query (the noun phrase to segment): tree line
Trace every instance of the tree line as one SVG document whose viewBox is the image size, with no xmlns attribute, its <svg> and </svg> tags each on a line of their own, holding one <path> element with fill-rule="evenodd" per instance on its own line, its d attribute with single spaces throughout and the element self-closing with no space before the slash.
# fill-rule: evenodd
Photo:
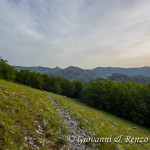
<svg viewBox="0 0 150 150">
<path fill-rule="evenodd" d="M 80 94 L 83 88 L 83 83 L 80 81 L 71 81 L 67 79 L 60 77 L 53 76 L 51 75 L 43 74 L 36 72 L 32 72 L 28 70 L 22 70 L 18 71 L 8 64 L 7 60 L 3 60 L 0 56 L 0 78 L 7 80 L 12 81 L 26 85 L 42 90 L 48 91 L 51 92 L 55 92 L 53 93 L 64 95 L 73 98 L 80 98 Z"/>
<path fill-rule="evenodd" d="M 87 83 L 83 83 L 80 81 L 72 81 L 65 79 L 61 77 L 57 77 L 50 75 L 33 72 L 25 70 L 16 71 L 13 67 L 9 65 L 7 61 L 0 58 L 0 78 L 12 81 L 33 87 L 38 89 L 56 93 L 57 94 L 65 95 L 65 96 L 77 99 L 86 104 L 95 108 L 106 111 L 112 114 L 122 117 L 131 121 L 138 124 L 143 125 L 150 128 L 150 84 L 146 84 L 140 85 L 134 82 L 122 82 L 116 83 L 110 80 L 106 81 L 103 81 L 99 79 L 95 80 L 92 80 Z"/>
</svg>

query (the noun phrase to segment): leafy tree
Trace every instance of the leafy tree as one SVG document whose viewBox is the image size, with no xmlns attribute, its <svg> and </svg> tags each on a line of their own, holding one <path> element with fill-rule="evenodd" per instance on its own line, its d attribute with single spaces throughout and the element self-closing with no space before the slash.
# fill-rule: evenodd
<svg viewBox="0 0 150 150">
<path fill-rule="evenodd" d="M 13 67 L 8 64 L 7 60 L 3 60 L 0 56 L 0 78 L 13 81 L 15 78 L 15 71 Z"/>
<path fill-rule="evenodd" d="M 72 82 L 67 79 L 61 78 L 60 77 L 60 82 L 59 82 L 62 90 L 62 94 L 69 97 L 73 97 L 73 86 Z"/>
<path fill-rule="evenodd" d="M 81 95 L 80 95 L 83 89 L 83 83 L 80 81 L 74 81 L 72 82 L 73 86 L 73 97 L 76 98 L 80 98 Z"/>
</svg>

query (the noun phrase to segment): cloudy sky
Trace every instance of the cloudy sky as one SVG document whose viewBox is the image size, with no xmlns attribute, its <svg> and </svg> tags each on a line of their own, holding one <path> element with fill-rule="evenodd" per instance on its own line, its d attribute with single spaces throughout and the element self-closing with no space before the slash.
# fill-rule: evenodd
<svg viewBox="0 0 150 150">
<path fill-rule="evenodd" d="M 0 56 L 8 60 L 11 65 L 36 66 L 56 67 L 57 66 L 64 68 L 70 66 L 70 65 L 85 68 L 93 68 L 99 66 L 137 67 L 146 66 L 150 66 L 150 0 L 0 0 Z"/>
</svg>

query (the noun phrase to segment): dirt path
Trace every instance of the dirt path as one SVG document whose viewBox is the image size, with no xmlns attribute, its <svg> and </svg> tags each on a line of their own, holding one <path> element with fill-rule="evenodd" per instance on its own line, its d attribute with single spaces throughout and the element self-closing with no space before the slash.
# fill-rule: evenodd
<svg viewBox="0 0 150 150">
<path fill-rule="evenodd" d="M 59 103 L 55 101 L 54 97 L 50 96 L 52 104 L 56 107 L 56 110 L 63 119 L 64 124 L 65 124 L 70 132 L 71 133 L 67 136 L 66 136 L 68 143 L 68 144 L 63 147 L 62 150 L 64 149 L 73 150 L 91 150 L 93 149 L 88 146 L 83 142 L 81 142 L 83 139 L 89 137 L 90 133 L 86 131 L 83 129 L 79 128 L 79 124 L 77 120 L 69 115 L 69 114 Z"/>
</svg>

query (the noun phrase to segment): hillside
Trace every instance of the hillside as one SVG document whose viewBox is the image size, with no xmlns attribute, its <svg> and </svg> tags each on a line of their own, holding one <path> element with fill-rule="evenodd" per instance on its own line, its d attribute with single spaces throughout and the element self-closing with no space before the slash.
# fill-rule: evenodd
<svg viewBox="0 0 150 150">
<path fill-rule="evenodd" d="M 18 66 L 14 66 L 14 68 L 18 71 L 22 70 L 20 69 L 27 70 L 38 72 L 44 74 L 45 73 L 49 75 L 49 74 L 53 74 L 59 71 L 60 70 L 62 69 L 58 67 L 53 68 L 43 67 L 40 66 L 36 67 L 28 67 Z"/>
<path fill-rule="evenodd" d="M 95 79 L 100 77 L 96 75 L 95 74 L 80 68 L 71 66 L 70 67 L 63 69 L 62 69 L 52 75 L 59 76 L 60 76 L 68 79 L 72 81 L 73 80 L 79 80 L 83 82 L 87 82 L 91 80 L 91 79 Z"/>
<path fill-rule="evenodd" d="M 64 135 L 67 133 L 67 130 L 61 119 L 55 111 L 55 107 L 51 104 L 50 93 L 48 93 L 17 84 L 5 81 L 0 79 L 0 149 L 2 150 L 11 149 L 9 150 L 22 149 L 24 150 L 29 149 L 37 149 L 41 148 L 46 150 L 51 149 L 59 149 L 65 141 Z M 58 129 L 62 133 L 58 135 Z"/>
<path fill-rule="evenodd" d="M 84 148 L 91 149 L 92 146 L 94 150 L 95 149 L 113 150 L 130 149 L 141 149 L 150 150 L 150 142 L 146 140 L 150 138 L 150 131 L 141 127 L 119 118 L 104 112 L 89 107 L 72 99 L 62 96 L 30 88 L 29 87 L 2 80 L 0 79 L 0 143 L 0 149 L 46 149 L 61 149 L 59 148 L 68 149 L 66 148 L 72 149 L 74 148 L 79 149 Z M 101 142 L 88 142 L 87 136 L 96 138 L 100 137 L 106 138 L 110 137 L 109 141 L 108 143 L 103 140 L 103 138 Z M 137 138 L 144 137 L 143 141 L 145 140 L 145 142 L 136 142 L 133 138 Z M 120 136 L 122 136 L 122 143 L 114 142 L 115 139 Z M 80 140 L 80 145 L 77 141 L 77 136 L 83 137 Z M 133 140 L 127 140 L 125 143 L 125 139 L 130 136 L 132 137 Z M 87 138 L 84 142 L 83 138 Z"/>
<path fill-rule="evenodd" d="M 100 77 L 99 76 L 93 73 L 83 69 L 77 67 L 71 66 L 64 69 L 62 69 L 58 67 L 54 68 L 40 67 L 26 67 L 18 66 L 14 66 L 15 69 L 19 71 L 20 70 L 22 69 L 27 70 L 43 73 L 45 73 L 49 75 L 51 74 L 51 75 L 63 77 L 72 81 L 75 80 L 79 80 L 83 82 L 87 82 L 91 80 L 91 79 L 95 79 Z"/>
<path fill-rule="evenodd" d="M 103 78 L 106 78 L 110 76 L 115 73 L 118 73 L 123 74 L 127 76 L 133 76 L 138 75 L 150 77 L 150 67 L 146 66 L 147 67 L 135 68 L 127 68 L 111 67 L 98 67 L 93 69 L 89 69 L 90 72 L 94 73 L 99 76 Z"/>
<path fill-rule="evenodd" d="M 141 75 L 137 76 L 139 75 L 135 76 L 127 76 L 123 74 L 117 73 L 115 73 L 113 74 L 106 79 L 109 80 L 113 80 L 114 82 L 118 82 L 123 81 L 128 82 L 126 81 L 136 82 L 140 84 L 146 83 L 150 83 L 150 77 L 140 76 Z"/>
<path fill-rule="evenodd" d="M 19 71 L 20 70 L 22 69 L 27 70 L 43 73 L 45 73 L 49 75 L 51 74 L 51 75 L 63 77 L 72 81 L 75 80 L 79 80 L 83 82 L 87 82 L 91 80 L 91 79 L 95 79 L 99 78 L 102 80 L 106 80 L 110 79 L 114 81 L 127 81 L 136 82 L 141 84 L 146 82 L 150 83 L 150 67 L 134 68 L 122 68 L 104 67 L 98 67 L 94 69 L 89 69 L 87 70 L 80 68 L 72 66 L 62 69 L 58 67 L 54 68 L 40 67 L 28 67 L 14 66 L 15 69 Z"/>
</svg>

